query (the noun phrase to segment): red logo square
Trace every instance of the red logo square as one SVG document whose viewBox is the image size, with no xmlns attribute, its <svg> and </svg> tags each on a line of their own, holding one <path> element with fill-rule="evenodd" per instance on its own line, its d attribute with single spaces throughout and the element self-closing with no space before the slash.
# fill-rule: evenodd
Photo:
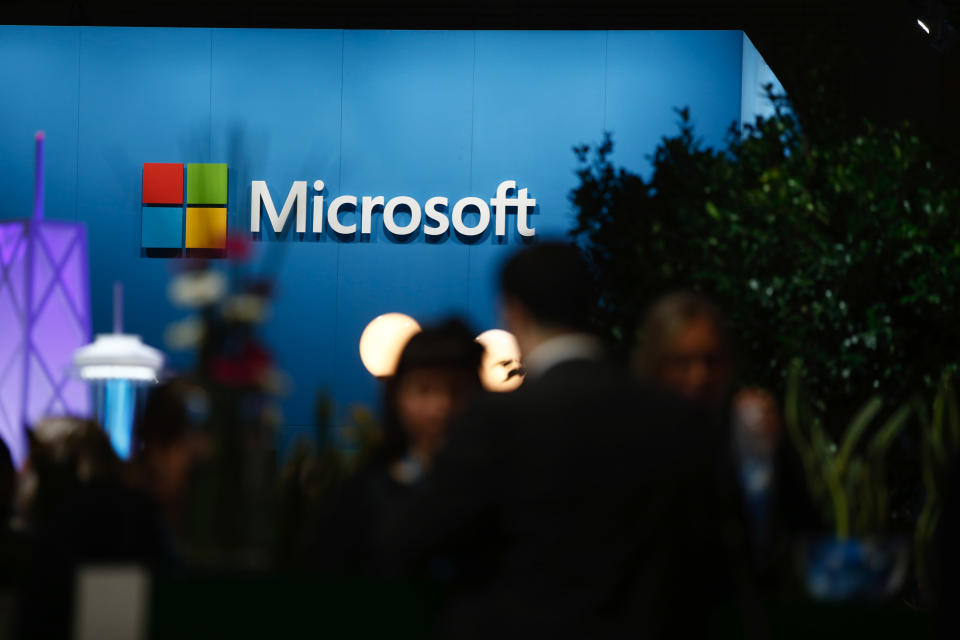
<svg viewBox="0 0 960 640">
<path fill-rule="evenodd" d="M 183 181 L 184 167 L 183 163 L 144 163 L 143 168 L 143 175 L 142 204 L 183 204 Z"/>
</svg>

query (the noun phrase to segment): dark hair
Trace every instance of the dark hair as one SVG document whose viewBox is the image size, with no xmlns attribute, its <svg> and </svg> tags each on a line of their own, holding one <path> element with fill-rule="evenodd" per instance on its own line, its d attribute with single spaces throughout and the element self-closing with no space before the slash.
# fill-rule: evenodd
<svg viewBox="0 0 960 640">
<path fill-rule="evenodd" d="M 135 441 L 139 453 L 147 448 L 167 446 L 178 441 L 184 437 L 190 427 L 202 421 L 205 416 L 205 395 L 200 388 L 185 378 L 175 378 L 152 388 L 147 396 L 143 411 L 135 426 Z"/>
<path fill-rule="evenodd" d="M 384 390 L 384 440 L 374 460 L 378 462 L 389 462 L 403 455 L 409 446 L 407 435 L 400 422 L 396 404 L 398 389 L 405 376 L 414 370 L 427 369 L 440 369 L 467 374 L 475 384 L 478 391 L 482 388 L 479 373 L 484 348 L 476 341 L 473 333 L 467 325 L 458 319 L 450 319 L 440 324 L 426 327 L 408 341 L 401 354 L 394 374 L 386 379 Z"/>
<path fill-rule="evenodd" d="M 32 515 L 37 522 L 45 520 L 79 488 L 94 482 L 105 483 L 119 482 L 123 465 L 114 452 L 106 432 L 94 421 L 70 416 L 46 418 L 40 420 L 28 434 L 30 446 L 30 463 L 37 476 L 37 488 L 32 507 Z"/>
<path fill-rule="evenodd" d="M 547 326 L 575 330 L 586 330 L 589 325 L 589 311 L 594 300 L 591 275 L 579 249 L 572 244 L 551 242 L 538 245 L 522 250 L 511 257 L 502 268 L 500 280 L 501 293 L 508 298 L 513 298 L 527 309 L 537 322 Z"/>
</svg>

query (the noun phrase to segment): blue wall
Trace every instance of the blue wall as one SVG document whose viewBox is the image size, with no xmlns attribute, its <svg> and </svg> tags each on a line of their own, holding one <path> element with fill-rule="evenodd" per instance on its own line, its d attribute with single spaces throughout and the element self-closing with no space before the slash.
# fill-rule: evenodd
<svg viewBox="0 0 960 640">
<path fill-rule="evenodd" d="M 765 87 L 770 84 L 774 95 L 785 95 L 785 89 L 772 70 L 757 50 L 750 39 L 744 33 L 742 45 L 742 64 L 743 74 L 741 84 L 741 124 L 754 124 L 757 117 L 769 118 L 775 113 L 775 108 L 769 98 Z"/>
<path fill-rule="evenodd" d="M 0 27 L 0 217 L 27 217 L 31 207 L 33 132 L 47 131 L 47 217 L 84 221 L 89 228 L 94 332 L 109 331 L 112 280 L 126 284 L 126 330 L 142 334 L 148 343 L 163 347 L 163 328 L 184 314 L 166 302 L 166 285 L 179 260 L 141 257 L 139 245 L 141 168 L 144 162 L 228 162 L 230 170 L 229 216 L 231 228 L 248 228 L 250 180 L 266 179 L 279 206 L 293 180 L 324 179 L 329 199 L 339 194 L 458 198 L 469 195 L 491 198 L 499 181 L 513 178 L 539 202 L 534 221 L 538 238 L 565 233 L 572 222 L 568 194 L 576 184 L 573 146 L 600 140 L 605 129 L 614 132 L 615 161 L 643 172 L 660 137 L 676 132 L 675 107 L 689 105 L 706 144 L 719 144 L 732 122 L 741 120 L 744 37 L 741 31 L 599 32 L 454 32 Z M 471 246 L 455 238 L 427 244 L 421 232 L 410 245 L 389 241 L 375 222 L 369 241 L 344 242 L 325 236 L 303 239 L 266 237 L 256 250 L 280 261 L 278 298 L 266 334 L 297 386 L 283 407 L 289 426 L 310 424 L 313 393 L 319 386 L 331 389 L 342 403 L 376 403 L 376 384 L 363 369 L 356 348 L 368 320 L 385 311 L 403 311 L 425 323 L 450 313 L 465 313 L 478 331 L 497 326 L 493 283 L 496 265 L 521 243 L 513 230 L 502 244 L 492 235 Z"/>
</svg>

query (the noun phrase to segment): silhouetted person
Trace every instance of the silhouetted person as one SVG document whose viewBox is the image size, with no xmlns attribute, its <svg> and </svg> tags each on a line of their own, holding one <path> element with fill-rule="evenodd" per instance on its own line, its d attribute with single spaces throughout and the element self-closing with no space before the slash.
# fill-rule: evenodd
<svg viewBox="0 0 960 640">
<path fill-rule="evenodd" d="M 700 629 L 708 618 L 710 580 L 717 569 L 716 537 L 720 522 L 708 502 L 709 459 L 700 434 L 702 420 L 686 404 L 631 382 L 628 374 L 605 363 L 600 343 L 586 331 L 588 310 L 593 303 L 590 276 L 574 246 L 544 243 L 516 254 L 505 264 L 500 278 L 504 327 L 517 337 L 528 375 L 517 391 L 484 396 L 454 429 L 409 508 L 398 515 L 382 540 L 390 553 L 383 561 L 397 573 L 451 577 L 440 631 L 453 638 L 662 637 Z M 446 556 L 452 564 L 437 563 Z"/>
<path fill-rule="evenodd" d="M 446 436 L 451 423 L 461 416 L 468 403 L 481 391 L 479 371 L 483 349 L 474 339 L 474 334 L 460 321 L 450 321 L 442 325 L 427 327 L 409 340 L 401 354 L 394 374 L 384 381 L 384 441 L 369 463 L 348 482 L 339 505 L 321 537 L 321 565 L 324 570 L 335 573 L 369 576 L 377 572 L 373 562 L 384 525 L 392 513 L 402 506 L 431 465 Z"/>
<path fill-rule="evenodd" d="M 171 561 L 170 551 L 159 515 L 150 503 L 122 483 L 122 464 L 112 450 L 108 437 L 95 422 L 65 417 L 41 420 L 31 434 L 27 471 L 36 477 L 36 489 L 29 511 L 29 518 L 36 537 L 30 574 L 22 599 L 22 617 L 20 621 L 20 638 L 69 638 L 73 609 L 74 583 L 77 569 L 88 564 L 136 563 L 150 567 L 162 567 Z"/>
<path fill-rule="evenodd" d="M 0 523 L 6 525 L 9 518 L 14 496 L 16 483 L 16 470 L 9 449 L 4 441 L 0 438 Z"/>
<path fill-rule="evenodd" d="M 24 548 L 24 542 L 21 536 L 17 535 L 11 526 L 11 511 L 15 494 L 16 484 L 16 470 L 8 448 L 4 441 L 0 438 L 0 592 L 17 588 L 24 572 L 23 552 Z M 0 634 L 6 627 L 1 619 L 0 620 Z"/>
<path fill-rule="evenodd" d="M 634 369 L 642 379 L 677 394 L 709 413 L 714 424 L 718 477 L 728 476 L 729 481 L 719 480 L 716 487 L 723 489 L 739 486 L 738 495 L 718 495 L 717 499 L 725 501 L 742 513 L 745 537 L 749 541 L 754 567 L 761 580 L 769 586 L 790 581 L 796 536 L 819 528 L 819 519 L 808 493 L 801 460 L 783 436 L 779 407 L 773 396 L 764 389 L 753 387 L 741 389 L 733 395 L 735 364 L 734 350 L 724 315 L 707 299 L 698 293 L 682 291 L 663 296 L 652 304 L 640 329 L 639 342 L 633 358 Z"/>
<path fill-rule="evenodd" d="M 134 435 L 135 446 L 128 474 L 131 484 L 146 498 L 153 502 L 162 513 L 167 524 L 174 534 L 183 534 L 185 503 L 191 472 L 197 459 L 207 453 L 211 445 L 200 426 L 207 417 L 208 400 L 204 390 L 186 378 L 174 378 L 151 389 L 147 397 L 142 414 L 136 424 Z"/>
</svg>

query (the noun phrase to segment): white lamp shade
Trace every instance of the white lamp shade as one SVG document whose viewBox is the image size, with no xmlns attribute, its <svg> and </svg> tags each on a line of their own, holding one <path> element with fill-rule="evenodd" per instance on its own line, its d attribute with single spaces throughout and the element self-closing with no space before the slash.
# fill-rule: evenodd
<svg viewBox="0 0 960 640">
<path fill-rule="evenodd" d="M 502 392 L 511 391 L 519 387 L 523 381 L 523 375 L 517 372 L 521 367 L 519 346 L 513 334 L 500 329 L 491 329 L 480 334 L 476 339 L 484 348 L 484 353 L 481 366 L 481 380 L 485 388 L 491 391 Z"/>
<path fill-rule="evenodd" d="M 361 359 L 366 369 L 373 375 L 377 377 L 386 377 L 394 374 L 400 355 L 410 338 L 421 330 L 420 325 L 411 317 L 401 313 L 394 312 L 381 315 L 373 319 L 366 327 L 361 336 L 359 347 Z"/>
<path fill-rule="evenodd" d="M 143 343 L 139 336 L 126 334 L 99 334 L 92 343 L 77 350 L 74 355 L 74 366 L 81 378 L 90 380 L 103 379 L 123 379 L 141 381 L 155 381 L 159 372 L 163 368 L 164 358 L 162 352 Z"/>
</svg>

